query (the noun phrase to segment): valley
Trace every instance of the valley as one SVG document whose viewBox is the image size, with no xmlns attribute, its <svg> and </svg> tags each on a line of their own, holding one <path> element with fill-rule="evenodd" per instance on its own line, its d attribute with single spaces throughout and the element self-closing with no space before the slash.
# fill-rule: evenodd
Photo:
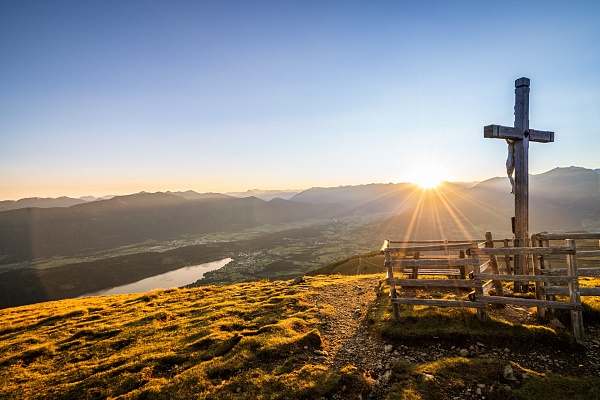
<svg viewBox="0 0 600 400">
<path fill-rule="evenodd" d="M 253 196 L 240 198 L 212 193 L 200 194 L 195 192 L 141 193 L 61 207 L 16 209 L 0 212 L 0 304 L 2 308 L 73 297 L 131 283 L 188 266 L 229 258 L 234 259 L 222 268 L 204 274 L 203 278 L 186 286 L 219 285 L 245 281 L 291 279 L 343 259 L 378 250 L 384 239 L 482 239 L 486 231 L 494 232 L 495 238 L 512 237 L 510 222 L 514 200 L 510 192 L 507 178 L 492 178 L 474 186 L 446 183 L 435 189 L 421 189 L 412 184 L 376 184 L 310 189 L 296 194 L 288 200 L 273 198 L 265 200 Z M 600 171 L 576 167 L 556 169 L 531 177 L 531 231 L 600 231 Z"/>
<path fill-rule="evenodd" d="M 44 301 L 78 297 L 84 294 L 126 284 L 183 267 L 230 257 L 234 260 L 220 269 L 206 273 L 203 279 L 197 282 L 190 282 L 190 286 L 213 284 L 224 284 L 252 280 L 293 278 L 332 262 L 349 256 L 374 250 L 382 242 L 360 234 L 361 228 L 378 220 L 382 216 L 363 214 L 334 219 L 312 220 L 263 226 L 234 232 L 221 232 L 209 235 L 189 235 L 170 241 L 146 241 L 136 245 L 124 246 L 111 251 L 103 251 L 79 257 L 55 257 L 27 262 L 4 265 L 0 287 L 0 307 L 4 308 Z"/>
</svg>

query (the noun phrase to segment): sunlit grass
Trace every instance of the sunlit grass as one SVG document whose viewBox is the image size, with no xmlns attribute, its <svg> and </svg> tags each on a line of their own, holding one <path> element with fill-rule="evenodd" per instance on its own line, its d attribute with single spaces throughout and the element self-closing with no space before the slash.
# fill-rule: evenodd
<svg viewBox="0 0 600 400">
<path fill-rule="evenodd" d="M 0 398 L 14 399 L 83 398 L 161 399 L 298 398 L 365 397 L 374 390 L 374 378 L 352 364 L 334 370 L 316 362 L 314 350 L 322 348 L 324 339 L 319 329 L 321 322 L 334 318 L 337 309 L 328 304 L 314 305 L 310 294 L 333 285 L 346 285 L 369 276 L 330 276 L 308 277 L 299 285 L 267 281 L 181 290 L 175 289 L 138 294 L 86 298 L 5 309 L 0 317 Z M 486 397 L 494 399 L 542 398 L 546 387 L 552 387 L 558 397 L 574 392 L 573 399 L 582 398 L 577 391 L 580 387 L 595 395 L 600 387 L 597 376 L 564 377 L 527 371 L 518 364 L 512 364 L 516 373 L 527 372 L 528 378 L 508 392 L 497 378 L 506 361 L 444 357 L 432 362 L 391 361 L 390 398 L 405 399 L 448 399 L 447 393 L 479 383 L 486 384 Z M 493 319 L 484 323 L 477 320 L 474 310 L 416 307 L 402 309 L 402 324 L 393 320 L 386 287 L 382 284 L 377 298 L 370 306 L 366 322 L 385 340 L 408 342 L 431 340 L 475 339 L 489 342 L 516 341 L 564 349 L 570 342 L 567 336 L 545 327 L 520 325 Z M 600 308 L 596 298 L 585 298 L 587 312 L 597 313 Z M 424 373 L 433 374 L 436 380 L 424 382 L 420 377 Z M 454 294 L 438 294 L 445 298 Z"/>
<path fill-rule="evenodd" d="M 197 289 L 156 291 L 144 294 L 110 296 L 61 301 L 3 310 L 0 320 L 0 344 L 3 349 L 0 359 L 0 397 L 9 399 L 84 398 L 189 398 L 193 397 L 228 398 L 244 393 L 246 397 L 283 398 L 299 393 L 308 398 L 324 396 L 336 389 L 339 383 L 366 391 L 365 378 L 355 369 L 332 371 L 313 363 L 314 350 L 322 347 L 322 337 L 317 329 L 318 317 L 327 313 L 326 308 L 317 309 L 307 301 L 312 285 L 291 286 L 284 282 L 263 281 L 222 287 L 208 287 Z M 333 277 L 325 279 L 306 278 L 319 286 L 343 283 L 351 278 Z"/>
</svg>

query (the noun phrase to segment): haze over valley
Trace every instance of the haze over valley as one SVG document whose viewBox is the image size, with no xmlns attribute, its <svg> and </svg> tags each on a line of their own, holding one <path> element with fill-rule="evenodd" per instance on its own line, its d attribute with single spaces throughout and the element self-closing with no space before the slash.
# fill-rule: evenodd
<svg viewBox="0 0 600 400">
<path fill-rule="evenodd" d="M 193 192 L 141 193 L 70 204 L 67 199 L 32 199 L 14 203 L 26 207 L 0 212 L 0 266 L 2 271 L 0 303 L 3 307 L 76 296 L 125 284 L 182 267 L 230 257 L 234 260 L 221 269 L 206 273 L 200 284 L 225 283 L 248 280 L 293 278 L 341 259 L 377 250 L 384 239 L 481 239 L 487 230 L 504 237 L 512 237 L 510 222 L 514 201 L 507 178 L 492 178 L 474 185 L 444 183 L 433 189 L 423 189 L 412 183 L 362 185 L 307 189 L 294 194 L 285 192 L 289 200 L 271 196 L 276 192 L 264 191 L 270 199 L 266 201 L 255 196 L 243 197 L 214 193 L 204 194 Z M 570 166 L 531 176 L 531 231 L 600 231 L 600 171 Z"/>
</svg>

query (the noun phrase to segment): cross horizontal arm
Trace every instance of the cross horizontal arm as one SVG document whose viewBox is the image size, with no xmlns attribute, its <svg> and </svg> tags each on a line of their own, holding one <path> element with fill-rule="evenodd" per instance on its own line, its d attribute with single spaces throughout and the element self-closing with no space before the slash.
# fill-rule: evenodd
<svg viewBox="0 0 600 400">
<path fill-rule="evenodd" d="M 554 132 L 548 131 L 537 131 L 539 130 L 530 129 L 529 132 L 529 140 L 535 142 L 539 142 L 543 143 L 554 142 Z"/>
<path fill-rule="evenodd" d="M 518 128 L 501 126 L 499 125 L 489 125 L 484 127 L 484 138 L 497 138 L 515 140 L 521 140 L 524 136 L 524 132 Z M 545 143 L 550 142 L 554 142 L 554 132 L 546 131 L 541 131 L 530 129 L 527 133 L 530 140 L 528 141 Z"/>
<path fill-rule="evenodd" d="M 484 138 L 496 138 L 516 140 L 523 139 L 523 134 L 522 130 L 512 127 L 508 127 L 497 125 L 489 125 L 484 127 Z"/>
</svg>

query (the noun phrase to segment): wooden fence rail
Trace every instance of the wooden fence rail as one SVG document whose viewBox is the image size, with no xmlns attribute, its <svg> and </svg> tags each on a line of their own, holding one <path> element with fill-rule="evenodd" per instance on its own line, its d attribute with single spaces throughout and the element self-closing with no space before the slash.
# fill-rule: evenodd
<svg viewBox="0 0 600 400">
<path fill-rule="evenodd" d="M 466 268 L 472 269 L 479 272 L 480 262 L 476 257 L 466 258 L 466 251 L 470 248 L 478 246 L 476 241 L 430 241 L 426 242 L 404 241 L 394 241 L 386 240 L 381 250 L 385 257 L 385 264 L 387 271 L 387 282 L 390 288 L 390 299 L 393 309 L 394 319 L 400 321 L 399 305 L 422 305 L 444 307 L 464 307 L 477 309 L 478 317 L 482 320 L 486 320 L 485 303 L 476 301 L 436 299 L 404 298 L 399 296 L 399 289 L 409 287 L 429 287 L 470 288 L 482 294 L 482 283 L 480 279 L 466 280 Z M 452 276 L 459 279 L 418 279 L 418 276 L 439 275 Z M 399 279 L 394 277 L 395 272 L 408 274 L 411 278 Z M 421 253 L 444 252 L 444 255 L 422 255 Z M 451 252 L 458 252 L 458 255 L 452 255 Z M 410 256 L 414 258 L 405 258 Z"/>
<path fill-rule="evenodd" d="M 574 241 L 596 240 L 600 241 L 600 233 L 551 233 L 543 232 L 541 233 L 533 234 L 531 239 L 533 245 L 542 246 L 549 248 L 557 248 L 555 247 L 550 247 L 550 241 L 555 241 L 570 240 Z M 564 276 L 569 275 L 569 259 L 567 259 L 566 268 L 552 268 L 551 261 L 559 261 L 551 255 L 539 255 L 533 257 L 534 274 L 538 275 L 549 276 Z M 570 288 L 567 286 L 550 285 L 547 283 L 557 283 L 559 282 L 546 281 L 548 282 L 536 285 L 536 299 L 545 300 L 555 301 L 555 296 L 570 296 Z M 600 260 L 588 260 L 590 257 L 600 258 L 600 248 L 597 241 L 595 246 L 584 244 L 577 246 L 575 254 L 575 262 L 580 261 L 585 265 L 589 265 L 592 261 L 600 262 Z M 600 277 L 600 268 L 577 267 L 577 277 Z M 600 296 L 600 287 L 584 287 L 579 289 L 579 296 Z M 546 314 L 546 308 L 538 308 L 538 317 L 543 318 Z M 555 307 L 548 307 L 548 310 L 553 311 Z"/>
<path fill-rule="evenodd" d="M 600 276 L 600 268 L 590 268 L 578 270 L 575 239 L 566 238 L 566 246 L 556 246 L 514 247 L 506 246 L 506 241 L 493 241 L 489 232 L 485 242 L 478 243 L 473 241 L 459 243 L 446 241 L 443 245 L 432 243 L 429 247 L 408 242 L 385 241 L 381 251 L 385 256 L 385 265 L 387 269 L 387 282 L 390 288 L 390 300 L 393 307 L 394 318 L 400 322 L 399 304 L 477 308 L 478 319 L 486 320 L 486 304 L 509 304 L 538 308 L 538 315 L 543 316 L 546 309 L 570 309 L 572 334 L 579 343 L 585 343 L 585 336 L 580 295 L 600 295 L 600 288 L 579 288 L 579 277 L 583 274 L 590 276 Z M 399 291 L 404 287 L 429 287 L 470 288 L 474 290 L 468 295 L 469 300 L 454 300 L 402 298 Z M 499 272 L 497 256 L 513 257 L 521 255 L 533 258 L 535 275 L 515 275 L 503 274 Z M 501 282 L 521 282 L 524 281 L 536 283 L 536 298 L 510 297 L 503 297 L 503 288 Z M 464 275 L 459 279 L 418 279 L 418 275 L 452 275 L 449 271 L 457 267 L 472 269 L 467 280 Z M 540 261 L 551 254 L 565 257 L 566 269 L 548 269 L 540 268 Z M 420 252 L 445 251 L 446 257 L 437 258 L 419 257 Z M 407 269 L 411 269 L 411 278 L 394 278 L 394 272 L 407 274 Z M 569 301 L 556 301 L 554 295 L 569 296 Z M 496 288 L 497 297 L 488 294 L 492 287 Z M 416 257 L 407 259 L 407 252 L 415 252 Z M 450 251 L 460 251 L 459 257 L 450 255 Z M 504 243 L 505 247 L 493 247 L 495 242 Z M 532 243 L 541 243 L 536 236 Z M 480 257 L 489 258 L 482 264 Z M 591 256 L 596 256 L 596 251 L 590 251 Z M 555 286 L 562 283 L 566 286 Z M 402 242 L 402 246 L 395 245 Z"/>
</svg>

